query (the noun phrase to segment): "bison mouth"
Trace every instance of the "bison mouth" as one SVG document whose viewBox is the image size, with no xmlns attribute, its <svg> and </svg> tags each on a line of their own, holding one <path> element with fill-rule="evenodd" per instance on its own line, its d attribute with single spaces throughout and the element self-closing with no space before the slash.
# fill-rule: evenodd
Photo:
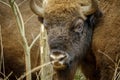
<svg viewBox="0 0 120 80">
<path fill-rule="evenodd" d="M 63 70 L 67 68 L 70 63 L 70 59 L 68 53 L 64 51 L 58 50 L 52 50 L 50 55 L 50 59 L 52 62 L 53 68 L 56 70 Z"/>
<path fill-rule="evenodd" d="M 64 62 L 56 61 L 52 63 L 54 69 L 57 70 L 63 70 L 68 66 L 62 63 Z"/>
</svg>

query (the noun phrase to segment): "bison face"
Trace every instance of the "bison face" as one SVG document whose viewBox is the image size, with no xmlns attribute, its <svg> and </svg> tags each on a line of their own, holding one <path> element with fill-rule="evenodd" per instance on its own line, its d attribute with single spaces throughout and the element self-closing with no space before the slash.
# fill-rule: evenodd
<svg viewBox="0 0 120 80">
<path fill-rule="evenodd" d="M 73 65 L 73 62 L 77 62 L 82 60 L 81 59 L 85 56 L 87 49 L 87 48 L 89 45 L 89 43 L 91 39 L 90 37 L 92 33 L 91 32 L 90 28 L 88 26 L 87 21 L 86 21 L 79 17 L 72 17 L 70 20 L 69 18 L 67 22 L 66 20 L 68 19 L 63 19 L 63 20 L 59 22 L 59 20 L 55 18 L 51 19 L 50 18 L 44 19 L 44 21 L 43 22 L 47 31 L 48 37 L 48 42 L 50 49 L 50 53 L 49 55 L 52 62 L 53 60 L 53 67 L 58 70 L 64 69 Z M 54 21 L 57 20 L 56 22 Z"/>
<path fill-rule="evenodd" d="M 53 60 L 53 67 L 58 70 L 65 69 L 74 65 L 75 65 L 74 63 L 80 62 L 82 58 L 86 55 L 86 51 L 87 51 L 91 40 L 92 30 L 88 23 L 87 16 L 93 14 L 98 8 L 96 2 L 96 0 L 85 0 L 87 1 L 81 0 L 73 0 L 75 1 L 69 0 L 44 0 L 41 2 L 42 7 L 38 7 L 35 2 L 35 0 L 31 0 L 30 5 L 31 3 L 31 8 L 35 14 L 36 13 L 39 17 L 39 20 L 43 23 L 47 31 L 48 37 L 48 42 L 50 49 L 50 53 L 49 55 L 52 62 Z"/>
</svg>

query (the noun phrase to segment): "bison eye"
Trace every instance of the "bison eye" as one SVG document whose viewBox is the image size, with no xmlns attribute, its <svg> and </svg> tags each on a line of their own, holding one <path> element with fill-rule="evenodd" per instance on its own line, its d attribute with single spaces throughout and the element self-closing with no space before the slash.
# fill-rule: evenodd
<svg viewBox="0 0 120 80">
<path fill-rule="evenodd" d="M 74 32 L 79 32 L 79 33 L 83 31 L 83 24 L 80 24 L 76 26 L 75 25 Z"/>
<path fill-rule="evenodd" d="M 84 23 L 82 19 L 78 19 L 75 23 L 73 27 L 73 31 L 79 33 L 81 33 L 83 30 Z"/>
</svg>

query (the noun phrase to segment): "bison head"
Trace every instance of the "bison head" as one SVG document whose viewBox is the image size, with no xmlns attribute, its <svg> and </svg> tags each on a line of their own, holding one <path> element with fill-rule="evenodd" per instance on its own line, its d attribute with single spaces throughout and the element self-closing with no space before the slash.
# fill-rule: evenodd
<svg viewBox="0 0 120 80">
<path fill-rule="evenodd" d="M 95 0 L 45 0 L 41 1 L 41 7 L 37 5 L 36 4 L 34 0 L 31 0 L 30 5 L 31 3 L 31 8 L 35 14 L 36 13 L 39 17 L 39 20 L 43 23 L 47 31 L 48 37 L 48 42 L 50 49 L 50 54 L 49 54 L 51 61 L 55 61 L 53 63 L 53 67 L 58 70 L 65 69 L 74 65 L 76 65 L 72 62 L 79 62 L 83 59 L 87 52 L 90 45 L 92 33 L 92 27 L 93 26 L 89 25 L 89 21 L 87 18 L 87 17 L 97 11 L 97 4 Z"/>
</svg>

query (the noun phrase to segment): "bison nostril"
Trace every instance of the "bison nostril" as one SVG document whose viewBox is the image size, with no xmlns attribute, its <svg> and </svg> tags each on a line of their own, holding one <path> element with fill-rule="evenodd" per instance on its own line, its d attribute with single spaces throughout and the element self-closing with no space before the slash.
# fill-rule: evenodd
<svg viewBox="0 0 120 80">
<path fill-rule="evenodd" d="M 59 59 L 60 61 L 64 60 L 67 56 L 65 56 L 67 55 L 63 56 Z"/>
</svg>

